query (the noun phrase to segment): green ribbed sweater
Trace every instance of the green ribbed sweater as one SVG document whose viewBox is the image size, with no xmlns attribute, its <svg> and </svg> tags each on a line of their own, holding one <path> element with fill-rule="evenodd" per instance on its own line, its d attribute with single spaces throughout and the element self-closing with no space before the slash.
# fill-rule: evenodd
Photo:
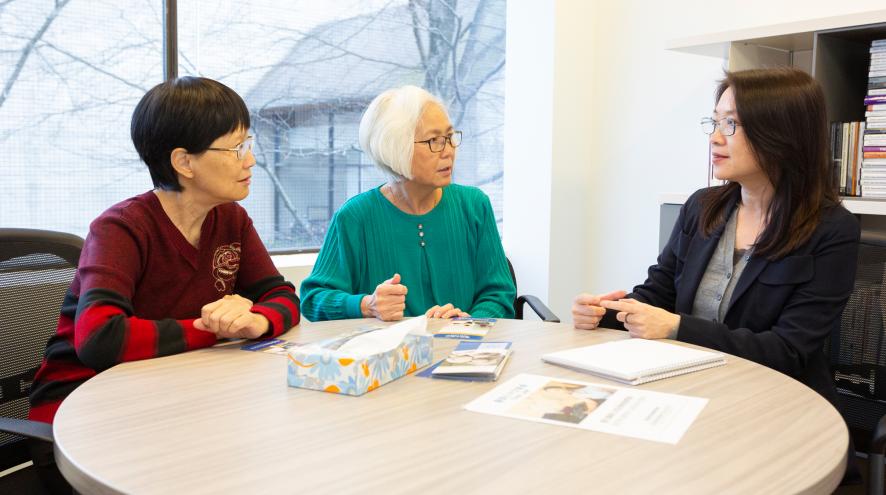
<svg viewBox="0 0 886 495">
<path fill-rule="evenodd" d="M 510 275 L 489 199 L 478 188 L 453 184 L 444 188 L 441 200 L 433 210 L 423 215 L 410 215 L 397 208 L 382 195 L 379 187 L 360 194 L 348 200 L 334 216 L 312 272 L 301 284 L 301 309 L 303 316 L 312 321 L 361 317 L 360 302 L 365 295 L 373 293 L 377 285 L 399 272 L 402 284 L 408 288 L 405 316 L 418 316 L 434 305 L 450 303 L 474 316 L 512 318 L 516 290 Z"/>
</svg>

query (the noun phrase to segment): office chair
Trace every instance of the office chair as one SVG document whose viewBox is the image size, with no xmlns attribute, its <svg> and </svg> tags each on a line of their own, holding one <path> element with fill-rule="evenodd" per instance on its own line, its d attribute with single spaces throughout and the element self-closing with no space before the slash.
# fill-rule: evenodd
<svg viewBox="0 0 886 495">
<path fill-rule="evenodd" d="M 886 346 L 884 322 L 886 299 L 886 235 L 863 232 L 859 249 L 855 287 L 841 318 L 840 331 L 832 333 L 828 347 L 838 392 L 838 408 L 846 421 L 857 452 L 867 454 L 868 460 L 867 494 L 884 494 L 884 454 L 886 450 Z"/>
<path fill-rule="evenodd" d="M 49 442 L 53 441 L 51 424 L 26 420 L 29 407 L 28 398 L 32 380 L 42 361 L 47 341 L 55 333 L 62 303 L 69 286 L 76 272 L 83 240 L 75 235 L 40 230 L 0 228 L 0 472 L 31 460 L 25 439 L 31 438 Z M 31 467 L 16 471 L 0 479 L 0 493 L 42 493 L 42 488 Z"/>
<path fill-rule="evenodd" d="M 522 320 L 524 315 L 523 308 L 524 304 L 528 304 L 531 309 L 545 322 L 555 322 L 559 324 L 560 320 L 538 297 L 531 295 L 518 295 L 514 302 L 515 318 Z M 515 272 L 512 263 L 507 259 L 509 270 L 516 289 L 517 284 Z"/>
</svg>

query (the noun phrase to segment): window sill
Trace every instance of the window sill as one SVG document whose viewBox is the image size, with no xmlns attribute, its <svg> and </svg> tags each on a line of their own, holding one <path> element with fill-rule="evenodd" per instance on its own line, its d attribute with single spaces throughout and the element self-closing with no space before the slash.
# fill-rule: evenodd
<svg viewBox="0 0 886 495">
<path fill-rule="evenodd" d="M 295 268 L 311 268 L 315 264 L 318 254 L 319 253 L 314 252 L 312 253 L 301 253 L 295 254 L 273 255 L 271 257 L 273 262 L 278 269 Z"/>
</svg>

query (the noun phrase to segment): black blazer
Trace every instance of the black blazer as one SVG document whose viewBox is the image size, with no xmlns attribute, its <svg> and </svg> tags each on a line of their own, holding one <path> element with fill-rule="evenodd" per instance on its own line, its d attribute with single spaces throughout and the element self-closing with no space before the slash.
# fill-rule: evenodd
<svg viewBox="0 0 886 495">
<path fill-rule="evenodd" d="M 839 204 L 825 209 L 818 227 L 806 243 L 778 261 L 752 256 L 738 280 L 722 323 L 691 316 L 696 292 L 725 226 L 706 239 L 699 228 L 700 198 L 706 188 L 693 194 L 683 206 L 673 231 L 656 264 L 649 268 L 647 281 L 633 289 L 629 297 L 681 315 L 677 339 L 749 359 L 797 379 L 833 402 L 837 395 L 823 347 L 831 331 L 839 327 L 841 314 L 853 290 L 860 231 L 857 219 Z M 615 312 L 609 310 L 600 326 L 612 328 L 625 328 L 615 317 Z M 740 195 L 737 191 L 728 208 L 729 213 L 736 205 Z"/>
</svg>

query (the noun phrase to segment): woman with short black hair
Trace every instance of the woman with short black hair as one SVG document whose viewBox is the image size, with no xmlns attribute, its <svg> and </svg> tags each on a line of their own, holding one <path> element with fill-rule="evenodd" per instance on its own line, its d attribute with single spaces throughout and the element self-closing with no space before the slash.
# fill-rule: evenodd
<svg viewBox="0 0 886 495">
<path fill-rule="evenodd" d="M 293 287 L 278 273 L 244 209 L 236 203 L 248 196 L 253 159 L 249 112 L 241 98 L 231 89 L 209 78 L 185 77 L 155 85 L 140 101 L 132 116 L 131 137 L 140 157 L 148 167 L 155 189 L 113 205 L 91 223 L 75 277 L 62 305 L 57 334 L 48 341 L 45 358 L 32 385 L 30 419 L 51 423 L 63 399 L 85 381 L 117 363 L 174 354 L 215 344 L 219 338 L 255 338 L 277 336 L 299 322 L 298 300 Z M 44 481 L 66 490 L 52 459 L 52 446 L 36 442 L 31 444 L 34 460 Z"/>
</svg>

